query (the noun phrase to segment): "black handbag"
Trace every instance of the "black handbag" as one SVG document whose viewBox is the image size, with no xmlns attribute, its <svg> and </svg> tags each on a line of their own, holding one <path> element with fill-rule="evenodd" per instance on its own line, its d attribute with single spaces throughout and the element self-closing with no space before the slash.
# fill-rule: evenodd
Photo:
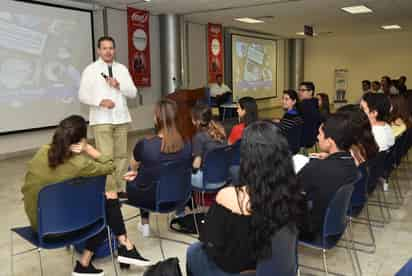
<svg viewBox="0 0 412 276">
<path fill-rule="evenodd" d="M 143 276 L 182 276 L 182 273 L 179 265 L 179 261 L 178 258 L 174 257 L 175 258 L 169 258 L 163 261 L 158 261 L 155 265 L 151 266 L 144 272 Z"/>
</svg>

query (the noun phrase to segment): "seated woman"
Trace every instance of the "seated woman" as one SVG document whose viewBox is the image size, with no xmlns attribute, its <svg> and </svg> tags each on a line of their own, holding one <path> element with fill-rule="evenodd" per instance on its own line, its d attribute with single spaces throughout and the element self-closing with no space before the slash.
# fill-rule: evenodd
<svg viewBox="0 0 412 276">
<path fill-rule="evenodd" d="M 298 102 L 298 95 L 295 90 L 290 89 L 283 92 L 282 103 L 283 108 L 285 112 L 283 116 L 280 120 L 274 119 L 273 121 L 280 129 L 287 139 L 289 144 L 289 147 L 293 154 L 295 154 L 299 151 L 300 147 L 300 143 L 303 127 L 303 119 L 299 113 L 297 108 Z"/>
<path fill-rule="evenodd" d="M 155 125 L 156 133 L 153 137 L 141 139 L 135 146 L 130 166 L 131 166 L 131 170 L 125 174 L 125 180 L 129 181 L 133 181 L 137 175 L 139 167 L 148 169 L 156 167 L 162 162 L 183 159 L 191 159 L 191 150 L 190 143 L 185 143 L 177 127 L 177 106 L 175 102 L 169 99 L 162 99 L 156 104 L 155 111 Z M 150 236 L 149 219 L 149 212 L 142 210 L 140 210 L 142 220 L 140 225 L 138 227 L 144 237 Z"/>
<path fill-rule="evenodd" d="M 372 128 L 372 132 L 374 136 L 375 140 L 379 147 L 379 151 L 385 151 L 394 145 L 395 141 L 395 137 L 391 128 L 387 122 L 389 116 L 390 110 L 390 103 L 388 97 L 383 94 L 366 93 L 363 96 L 360 104 L 361 108 L 365 113 L 368 117 Z"/>
<path fill-rule="evenodd" d="M 87 126 L 85 121 L 81 116 L 73 115 L 60 122 L 54 134 L 51 144 L 43 145 L 28 164 L 28 170 L 25 177 L 25 182 L 22 188 L 25 210 L 33 229 L 37 232 L 37 201 L 40 190 L 46 186 L 51 184 L 73 178 L 111 174 L 114 169 L 113 162 L 109 157 L 103 155 L 98 151 L 86 142 Z M 132 242 L 128 239 L 116 191 L 106 191 L 106 211 L 108 223 L 114 233 L 117 237 L 119 242 L 118 255 L 118 261 L 123 264 L 146 265 L 151 264 L 148 260 L 140 256 Z M 105 239 L 105 230 L 102 233 L 87 241 L 85 249 L 81 258 L 77 263 L 72 275 L 104 275 L 103 270 L 95 268 L 91 262 L 92 257 L 97 247 Z"/>
<path fill-rule="evenodd" d="M 321 122 L 325 122 L 328 117 L 330 114 L 330 104 L 328 95 L 325 93 L 317 93 L 316 98 L 317 96 L 319 106 L 319 110 L 321 118 Z"/>
<path fill-rule="evenodd" d="M 225 145 L 227 144 L 225 131 L 222 125 L 212 119 L 212 113 L 209 107 L 204 105 L 198 105 L 193 108 L 192 113 L 192 120 L 193 124 L 196 128 L 196 133 L 193 138 L 192 142 L 193 168 L 197 172 L 192 175 L 192 185 L 198 188 L 203 188 L 203 174 L 201 170 L 202 162 L 206 153 L 209 151 Z M 216 183 L 217 187 L 221 185 L 223 183 Z"/>
<path fill-rule="evenodd" d="M 236 144 L 235 143 L 242 138 L 243 130 L 250 124 L 258 120 L 258 110 L 256 102 L 254 98 L 248 96 L 240 99 L 238 104 L 237 111 L 240 123 L 234 126 L 232 130 L 228 139 L 228 145 Z"/>
<path fill-rule="evenodd" d="M 200 226 L 200 242 L 191 245 L 187 251 L 187 267 L 188 275 L 197 276 L 215 276 L 238 275 L 242 272 L 256 269 L 257 261 L 270 258 L 272 250 L 272 239 L 282 230 L 288 231 L 289 235 L 297 235 L 295 226 L 301 211 L 301 203 L 300 188 L 297 184 L 291 158 L 286 140 L 277 128 L 269 122 L 254 122 L 246 128 L 241 143 L 240 185 L 223 188 L 217 193 L 216 201 L 209 210 L 206 216 L 205 223 Z"/>
<path fill-rule="evenodd" d="M 284 134 L 287 134 L 289 129 L 291 129 L 295 127 L 303 124 L 303 120 L 299 113 L 297 108 L 298 102 L 298 96 L 297 92 L 291 89 L 288 89 L 283 92 L 282 102 L 282 106 L 285 111 L 283 117 L 279 120 L 275 119 L 273 120 Z"/>
<path fill-rule="evenodd" d="M 392 107 L 390 112 L 389 121 L 395 138 L 402 135 L 406 130 L 412 126 L 412 121 L 410 113 L 407 105 L 406 98 L 402 95 L 390 95 L 391 108 Z"/>
</svg>

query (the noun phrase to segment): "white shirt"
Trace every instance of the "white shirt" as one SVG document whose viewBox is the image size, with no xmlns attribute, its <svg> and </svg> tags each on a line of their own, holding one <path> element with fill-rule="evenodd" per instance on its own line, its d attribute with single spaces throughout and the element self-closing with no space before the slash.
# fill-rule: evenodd
<svg viewBox="0 0 412 276">
<path fill-rule="evenodd" d="M 383 151 L 387 150 L 394 145 L 395 141 L 395 138 L 392 129 L 389 125 L 385 123 L 385 125 L 381 126 L 372 126 L 372 132 L 376 142 L 377 143 L 379 147 L 379 151 Z"/>
<path fill-rule="evenodd" d="M 103 73 L 108 76 L 108 64 L 99 58 L 97 61 L 87 66 L 82 74 L 79 92 L 79 100 L 82 103 L 90 106 L 89 117 L 90 125 L 107 124 L 122 124 L 131 122 L 131 117 L 127 105 L 126 97 L 132 98 L 136 97 L 137 90 L 127 68 L 123 65 L 113 61 L 112 68 L 113 76 L 119 83 L 119 90 L 109 86 L 101 73 Z M 115 107 L 111 109 L 100 107 L 99 104 L 104 99 L 109 99 L 113 101 L 115 105 Z"/>
<path fill-rule="evenodd" d="M 215 97 L 218 95 L 220 95 L 227 92 L 231 92 L 231 89 L 226 85 L 223 82 L 221 86 L 220 87 L 217 83 L 213 83 L 209 85 L 210 92 L 210 96 Z"/>
</svg>

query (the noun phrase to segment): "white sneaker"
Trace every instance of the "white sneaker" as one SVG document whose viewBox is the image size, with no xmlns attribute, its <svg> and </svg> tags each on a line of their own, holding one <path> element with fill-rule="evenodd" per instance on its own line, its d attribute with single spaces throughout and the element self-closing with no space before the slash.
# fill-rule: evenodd
<svg viewBox="0 0 412 276">
<path fill-rule="evenodd" d="M 150 225 L 148 224 L 143 224 L 139 223 L 138 225 L 138 229 L 142 234 L 143 237 L 149 237 L 150 235 Z"/>
</svg>

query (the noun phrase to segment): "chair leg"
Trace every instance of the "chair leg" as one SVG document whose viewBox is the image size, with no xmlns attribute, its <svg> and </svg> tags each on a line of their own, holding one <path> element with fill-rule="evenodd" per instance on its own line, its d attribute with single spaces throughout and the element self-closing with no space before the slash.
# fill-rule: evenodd
<svg viewBox="0 0 412 276">
<path fill-rule="evenodd" d="M 41 250 L 39 247 L 37 250 L 39 258 L 40 268 L 41 276 L 42 276 L 44 275 L 43 270 L 42 261 Z"/>
<path fill-rule="evenodd" d="M 327 250 L 323 249 L 322 250 L 323 263 L 325 274 L 328 275 L 329 275 L 328 270 L 327 264 L 326 251 Z"/>
<path fill-rule="evenodd" d="M 165 255 L 162 242 L 162 239 L 160 235 L 160 230 L 158 216 L 156 216 L 157 231 L 158 233 L 159 244 L 162 256 L 162 259 L 165 260 Z"/>
<path fill-rule="evenodd" d="M 114 270 L 116 276 L 118 276 L 118 272 L 116 264 L 114 257 L 114 250 L 112 245 L 111 232 L 109 226 L 107 226 L 107 230 L 109 246 L 111 256 Z"/>
<path fill-rule="evenodd" d="M 72 264 L 72 267 L 74 267 L 74 261 L 75 257 L 74 259 L 75 253 L 74 247 L 72 250 L 72 256 L 71 260 Z"/>
<path fill-rule="evenodd" d="M 14 252 L 13 235 L 13 231 L 10 231 L 10 268 L 11 276 L 15 275 L 14 274 Z"/>
<path fill-rule="evenodd" d="M 195 227 L 196 231 L 196 234 L 199 235 L 199 228 L 197 220 L 196 213 L 194 210 L 194 200 L 192 195 L 191 199 L 192 207 L 192 212 L 194 220 Z"/>
<path fill-rule="evenodd" d="M 357 253 L 355 249 L 354 241 L 353 237 L 352 220 L 353 219 L 349 218 L 349 238 L 351 245 L 351 250 L 353 253 L 355 258 L 356 264 L 358 268 L 360 275 L 362 275 L 362 272 L 359 259 Z M 354 265 L 353 266 L 353 261 L 351 257 L 351 259 L 352 263 L 355 274 L 356 276 L 357 274 L 356 269 Z"/>
</svg>

